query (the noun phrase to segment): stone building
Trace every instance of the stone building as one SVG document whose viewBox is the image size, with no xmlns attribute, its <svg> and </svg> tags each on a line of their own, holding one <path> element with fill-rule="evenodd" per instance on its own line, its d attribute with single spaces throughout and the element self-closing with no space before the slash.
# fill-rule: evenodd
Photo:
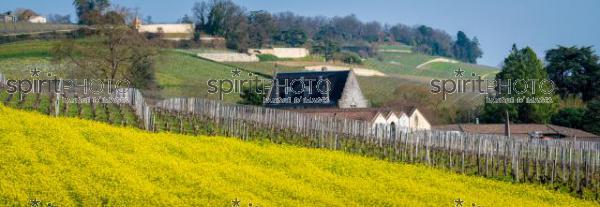
<svg viewBox="0 0 600 207">
<path fill-rule="evenodd" d="M 45 17 L 41 16 L 31 16 L 27 21 L 31 23 L 40 23 L 44 24 L 47 23 L 47 19 Z"/>
<path fill-rule="evenodd" d="M 297 109 L 293 111 L 301 113 L 317 115 L 323 116 L 344 118 L 348 119 L 366 121 L 370 123 L 374 129 L 388 127 L 388 129 L 393 129 L 400 130 L 404 129 L 417 130 L 431 130 L 431 126 L 427 120 L 416 107 L 407 107 L 411 111 L 396 111 L 385 108 L 347 108 L 343 109 L 337 108 L 326 108 L 304 109 Z"/>
<path fill-rule="evenodd" d="M 0 16 L 0 22 L 7 23 L 17 22 L 17 16 L 12 14 L 12 12 L 8 11 L 10 12 L 1 13 Z"/>
<path fill-rule="evenodd" d="M 143 24 L 141 20 L 136 17 L 133 21 L 133 28 L 137 30 L 138 32 L 143 33 L 161 34 L 162 39 L 179 41 L 177 40 L 188 40 L 193 39 L 194 35 L 194 25 L 190 23 L 172 24 Z"/>
<path fill-rule="evenodd" d="M 320 116 L 335 117 L 355 120 L 366 121 L 372 123 L 372 127 L 385 126 L 391 126 L 401 128 L 410 128 L 409 117 L 406 113 L 401 111 L 397 112 L 389 109 L 381 108 L 348 108 L 344 109 L 338 108 L 317 108 L 313 109 L 301 109 L 293 110 L 300 113 L 318 115 Z"/>
</svg>

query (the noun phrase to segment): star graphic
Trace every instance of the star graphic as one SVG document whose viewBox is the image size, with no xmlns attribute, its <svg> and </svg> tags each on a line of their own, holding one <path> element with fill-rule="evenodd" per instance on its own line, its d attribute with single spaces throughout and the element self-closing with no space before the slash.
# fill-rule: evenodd
<svg viewBox="0 0 600 207">
<path fill-rule="evenodd" d="M 30 206 L 33 207 L 39 207 L 41 202 L 42 201 L 36 200 L 38 199 L 34 199 L 30 201 Z"/>
<path fill-rule="evenodd" d="M 40 72 L 42 72 L 36 68 L 32 69 L 34 70 L 30 70 L 30 71 L 32 75 L 30 76 L 34 77 L 38 77 L 40 76 Z"/>
<path fill-rule="evenodd" d="M 455 77 L 462 77 L 464 76 L 464 72 L 466 72 L 460 68 L 457 68 L 459 69 L 454 71 L 455 73 Z"/>
<path fill-rule="evenodd" d="M 462 207 L 464 202 L 464 201 L 459 198 L 454 201 L 455 203 L 455 207 Z"/>
<path fill-rule="evenodd" d="M 230 72 L 232 72 L 232 77 L 239 77 L 241 73 L 242 72 L 238 69 L 240 68 L 236 68 Z"/>
<path fill-rule="evenodd" d="M 240 207 L 240 203 L 241 201 L 236 198 L 236 199 L 232 201 L 232 206 L 235 207 Z"/>
</svg>

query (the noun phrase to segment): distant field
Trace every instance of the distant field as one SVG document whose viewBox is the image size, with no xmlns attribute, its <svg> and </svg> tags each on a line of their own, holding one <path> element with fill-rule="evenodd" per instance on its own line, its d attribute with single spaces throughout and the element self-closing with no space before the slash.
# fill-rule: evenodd
<svg viewBox="0 0 600 207">
<path fill-rule="evenodd" d="M 43 207 L 50 203 L 54 206 L 232 206 L 232 200 L 240 201 L 240 206 L 298 206 L 455 206 L 455 200 L 461 198 L 465 207 L 475 203 L 479 206 L 596 206 L 594 202 L 582 200 L 535 185 L 517 184 L 471 176 L 467 176 L 419 165 L 394 163 L 327 150 L 302 148 L 256 141 L 250 142 L 221 137 L 188 136 L 165 133 L 150 133 L 130 128 L 116 127 L 101 123 L 73 118 L 54 118 L 34 113 L 11 109 L 0 104 L 0 178 L 0 206 L 30 206 L 31 200 L 41 201 Z"/>
<path fill-rule="evenodd" d="M 401 45 L 382 45 L 378 48 L 385 51 L 379 51 L 379 58 L 370 58 L 366 60 L 364 64 L 366 68 L 370 68 L 382 71 L 387 74 L 418 76 L 440 78 L 449 78 L 454 77 L 454 70 L 461 68 L 467 72 L 465 74 L 469 75 L 473 72 L 479 75 L 491 75 L 499 71 L 497 68 L 487 66 L 464 63 L 448 63 L 438 62 L 427 64 L 420 68 L 416 68 L 421 64 L 433 59 L 442 57 L 435 57 L 417 53 L 387 52 L 384 50 L 404 50 L 411 49 L 407 46 Z"/>
<path fill-rule="evenodd" d="M 5 58 L 18 58 L 41 57 L 50 57 L 50 50 L 57 41 L 48 41 L 36 40 L 34 41 L 28 41 L 12 43 L 4 44 L 0 44 L 0 58 L 4 59 Z"/>
<path fill-rule="evenodd" d="M 201 59 L 192 54 L 175 51 L 163 51 L 160 56 L 157 66 L 156 76 L 161 89 L 160 95 L 164 98 L 173 97 L 201 97 L 213 99 L 219 99 L 218 95 L 208 93 L 208 88 L 207 81 L 211 79 L 219 80 L 226 79 L 248 79 L 248 72 L 242 72 L 240 77 L 232 77 L 232 71 L 234 67 Z M 224 95 L 224 101 L 231 102 L 236 102 L 241 100 L 238 93 L 233 93 Z M 224 87 L 228 88 L 229 86 L 226 82 Z"/>
</svg>

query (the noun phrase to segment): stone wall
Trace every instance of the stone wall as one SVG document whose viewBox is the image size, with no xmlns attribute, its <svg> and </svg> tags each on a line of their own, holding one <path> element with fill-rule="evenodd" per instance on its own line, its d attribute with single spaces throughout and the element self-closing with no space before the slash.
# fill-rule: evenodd
<svg viewBox="0 0 600 207">
<path fill-rule="evenodd" d="M 157 33 L 162 30 L 162 32 L 166 34 L 169 33 L 187 33 L 192 34 L 194 30 L 194 28 L 192 24 L 150 24 L 146 25 L 140 25 L 138 31 L 141 32 Z"/>
<path fill-rule="evenodd" d="M 199 53 L 198 56 L 204 58 L 218 62 L 258 62 L 259 60 L 257 56 L 253 54 L 239 53 Z"/>
<path fill-rule="evenodd" d="M 308 56 L 310 54 L 308 50 L 305 48 L 274 48 L 270 49 L 249 49 L 248 52 L 252 54 L 270 54 L 275 56 L 279 58 L 300 58 Z"/>
</svg>

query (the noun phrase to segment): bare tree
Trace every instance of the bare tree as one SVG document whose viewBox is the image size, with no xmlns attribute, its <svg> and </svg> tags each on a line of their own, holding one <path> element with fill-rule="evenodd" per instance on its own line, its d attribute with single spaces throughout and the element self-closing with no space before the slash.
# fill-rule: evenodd
<svg viewBox="0 0 600 207">
<path fill-rule="evenodd" d="M 148 40 L 141 34 L 122 23 L 124 21 L 113 21 L 118 17 L 106 15 L 108 19 L 114 19 L 101 21 L 107 23 L 95 25 L 96 30 L 96 34 L 88 40 L 83 41 L 79 40 L 66 40 L 55 46 L 52 51 L 55 61 L 67 61 L 75 65 L 71 72 L 77 76 L 112 79 L 123 78 L 127 79 L 131 82 L 145 82 L 139 80 L 136 74 L 147 74 L 147 72 L 140 72 L 140 70 L 146 70 L 151 72 L 153 69 L 153 58 L 157 53 L 153 43 Z M 112 11 L 114 16 L 119 13 L 115 11 Z M 153 76 L 145 76 L 152 78 Z M 142 88 L 143 86 L 137 86 Z"/>
</svg>

